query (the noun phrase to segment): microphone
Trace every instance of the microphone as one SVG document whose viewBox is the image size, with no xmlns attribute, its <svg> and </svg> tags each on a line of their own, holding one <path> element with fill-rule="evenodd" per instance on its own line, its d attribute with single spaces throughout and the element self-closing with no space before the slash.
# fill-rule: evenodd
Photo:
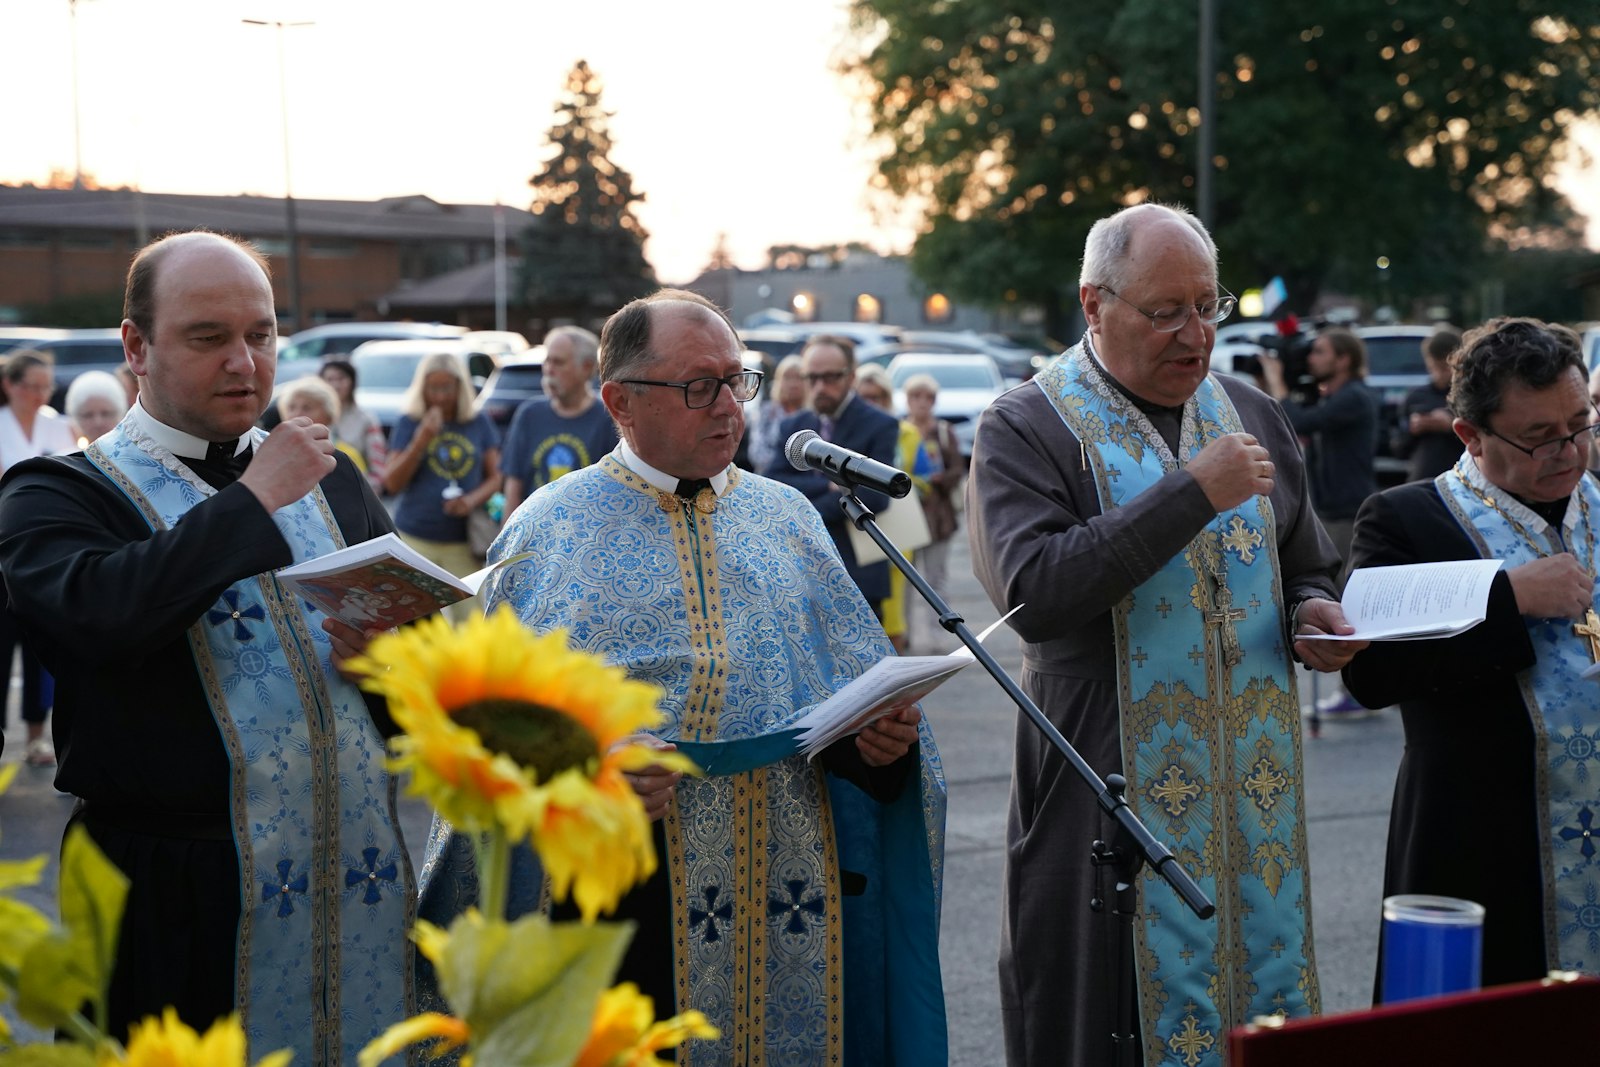
<svg viewBox="0 0 1600 1067">
<path fill-rule="evenodd" d="M 822 440 L 814 430 L 804 429 L 793 434 L 787 441 L 784 454 L 789 463 L 797 470 L 816 470 L 839 484 L 872 489 L 896 498 L 905 497 L 912 488 L 911 479 L 906 473 L 886 464 L 873 460 L 859 453 Z"/>
</svg>

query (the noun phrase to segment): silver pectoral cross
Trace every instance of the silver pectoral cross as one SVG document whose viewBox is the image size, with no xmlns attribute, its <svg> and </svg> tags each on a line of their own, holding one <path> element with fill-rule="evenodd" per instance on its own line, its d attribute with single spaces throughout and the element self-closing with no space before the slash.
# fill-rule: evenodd
<svg viewBox="0 0 1600 1067">
<path fill-rule="evenodd" d="M 1232 607 L 1231 592 L 1223 575 L 1213 574 L 1208 577 L 1213 609 L 1204 613 L 1205 624 L 1218 626 L 1223 664 L 1228 669 L 1236 667 L 1242 662 L 1243 654 L 1234 623 L 1246 619 L 1248 612 L 1243 608 Z"/>
</svg>

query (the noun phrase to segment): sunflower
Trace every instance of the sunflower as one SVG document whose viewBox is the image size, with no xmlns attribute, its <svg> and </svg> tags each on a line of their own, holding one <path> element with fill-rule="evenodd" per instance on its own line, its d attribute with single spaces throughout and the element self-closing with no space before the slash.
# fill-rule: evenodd
<svg viewBox="0 0 1600 1067">
<path fill-rule="evenodd" d="M 542 914 L 527 915 L 512 922 L 488 919 L 470 907 L 445 930 L 419 919 L 413 934 L 420 952 L 433 963 L 440 989 L 455 1014 L 425 1013 L 392 1026 L 361 1051 L 357 1067 L 373 1067 L 411 1045 L 433 1040 L 425 1055 L 433 1058 L 460 1046 L 462 1067 L 493 1067 L 516 1063 L 569 1064 L 590 1037 L 593 1011 L 622 958 L 632 932 L 631 923 L 554 923 Z"/>
<path fill-rule="evenodd" d="M 716 1039 L 721 1032 L 710 1024 L 701 1012 L 692 1010 L 665 1021 L 655 1023 L 653 999 L 642 994 L 634 983 L 624 983 L 603 993 L 593 1019 L 590 1038 L 571 1067 L 654 1067 L 665 1062 L 656 1057 L 655 1052 L 677 1047 L 691 1038 Z"/>
<path fill-rule="evenodd" d="M 623 773 L 655 764 L 692 772 L 688 759 L 626 740 L 661 721 L 658 687 L 627 679 L 623 670 L 569 646 L 566 630 L 534 635 L 504 605 L 491 616 L 473 618 L 456 628 L 436 615 L 402 631 L 377 638 L 347 669 L 364 676 L 363 687 L 388 697 L 391 715 L 406 734 L 392 742 L 391 769 L 412 773 L 411 791 L 427 798 L 441 814 L 463 831 L 502 834 L 510 844 L 531 837 L 558 900 L 574 897 L 586 921 L 614 908 L 620 895 L 656 869 L 647 816 Z"/>
<path fill-rule="evenodd" d="M 132 1026 L 126 1052 L 119 1055 L 113 1046 L 107 1046 L 98 1056 L 97 1067 L 246 1067 L 247 1043 L 238 1015 L 218 1019 L 202 1036 L 182 1022 L 173 1008 L 167 1007 L 160 1018 L 150 1017 Z M 261 1059 L 256 1067 L 284 1067 L 291 1062 L 292 1052 L 281 1050 Z"/>
</svg>

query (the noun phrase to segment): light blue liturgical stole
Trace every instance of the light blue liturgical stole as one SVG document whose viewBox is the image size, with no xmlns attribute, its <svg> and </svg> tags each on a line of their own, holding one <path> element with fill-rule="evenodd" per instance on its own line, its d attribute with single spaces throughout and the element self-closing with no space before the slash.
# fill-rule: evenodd
<svg viewBox="0 0 1600 1067">
<path fill-rule="evenodd" d="M 1221 1065 L 1228 1029 L 1260 1015 L 1300 1016 L 1321 1010 L 1311 941 L 1298 699 L 1287 653 L 1274 515 L 1268 498 L 1255 495 L 1240 506 L 1220 513 L 1187 547 L 1113 609 L 1124 776 L 1128 779 L 1127 801 L 1158 839 L 1164 840 L 1218 908 L 1212 920 L 1200 920 L 1149 868 L 1143 871 L 1135 953 L 1143 1045 L 1147 1064 Z M 1103 373 L 1080 345 L 1055 362 L 1036 379 L 1091 463 L 1102 513 L 1121 506 L 1186 464 L 1213 439 L 1242 430 L 1236 411 L 1215 379 L 1208 376 L 1184 407 L 1177 457 L 1146 417 Z"/>
<path fill-rule="evenodd" d="M 1536 656 L 1535 666 L 1517 676 L 1533 729 L 1547 960 L 1550 968 L 1600 974 L 1600 864 L 1595 863 L 1595 837 L 1600 831 L 1600 701 L 1595 682 L 1580 675 L 1600 657 L 1600 618 L 1592 608 L 1585 621 L 1524 618 Z M 1560 528 L 1553 527 L 1521 503 L 1486 480 L 1470 455 L 1463 454 L 1453 469 L 1436 477 L 1435 487 L 1483 558 L 1499 558 L 1507 570 L 1560 552 L 1571 552 L 1592 577 L 1595 572 L 1595 519 L 1600 513 L 1600 489 L 1587 474 L 1572 493 Z"/>
<path fill-rule="evenodd" d="M 677 1010 L 701 1009 L 722 1032 L 718 1041 L 694 1041 L 679 1050 L 679 1064 L 756 1067 L 803 1063 L 919 1067 L 948 1060 L 938 954 L 938 899 L 942 869 L 945 789 L 932 734 L 922 722 L 919 760 L 897 801 L 883 805 L 799 755 L 792 721 L 893 650 L 836 554 L 816 509 L 792 488 L 732 469 L 722 498 L 706 490 L 692 503 L 656 490 L 612 456 L 540 488 L 514 515 L 489 555 L 492 561 L 526 551 L 532 558 L 506 566 L 487 595 L 489 610 L 505 600 L 535 632 L 566 626 L 574 644 L 662 687 L 669 722 L 659 731 L 706 772 L 683 780 L 664 823 L 671 894 Z M 429 849 L 428 905 L 454 875 L 436 867 Z M 853 892 L 840 871 L 863 875 L 864 888 Z"/>
<path fill-rule="evenodd" d="M 410 1013 L 412 972 L 408 932 L 415 910 L 414 879 L 396 828 L 395 790 L 383 764 L 385 747 L 358 689 L 335 672 L 320 611 L 288 595 L 270 573 L 235 582 L 188 632 L 197 670 L 231 764 L 230 817 L 240 868 L 240 883 L 215 888 L 241 896 L 234 995 L 250 1042 L 251 1062 L 279 1048 L 292 1048 L 296 1066 L 353 1064 L 365 1043 Z M 86 455 L 133 503 L 153 531 L 170 528 L 215 491 L 154 440 L 132 437 L 126 421 L 91 445 Z M 320 488 L 271 516 L 300 563 L 344 546 L 334 518 Z"/>
</svg>

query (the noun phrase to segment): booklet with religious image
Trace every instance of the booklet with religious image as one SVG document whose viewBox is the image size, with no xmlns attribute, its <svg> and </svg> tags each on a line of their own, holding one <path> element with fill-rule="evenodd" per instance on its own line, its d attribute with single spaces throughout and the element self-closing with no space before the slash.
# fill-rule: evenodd
<svg viewBox="0 0 1600 1067">
<path fill-rule="evenodd" d="M 798 729 L 797 741 L 802 754 L 812 758 L 839 738 L 858 732 L 895 708 L 920 700 L 954 674 L 975 661 L 973 653 L 963 645 L 945 656 L 887 656 L 805 714 L 791 727 Z M 1018 605 L 976 637 L 979 644 L 1024 605 Z"/>
<path fill-rule="evenodd" d="M 326 612 L 364 631 L 393 628 L 473 596 L 490 568 L 461 579 L 423 557 L 393 533 L 387 534 L 278 571 L 275 576 L 282 584 Z"/>
<path fill-rule="evenodd" d="M 1446 638 L 1458 635 L 1485 621 L 1492 580 L 1503 563 L 1497 559 L 1477 559 L 1363 568 L 1352 571 L 1340 602 L 1348 621 L 1356 631 L 1346 635 L 1297 635 L 1294 640 L 1371 641 L 1415 640 Z"/>
</svg>

